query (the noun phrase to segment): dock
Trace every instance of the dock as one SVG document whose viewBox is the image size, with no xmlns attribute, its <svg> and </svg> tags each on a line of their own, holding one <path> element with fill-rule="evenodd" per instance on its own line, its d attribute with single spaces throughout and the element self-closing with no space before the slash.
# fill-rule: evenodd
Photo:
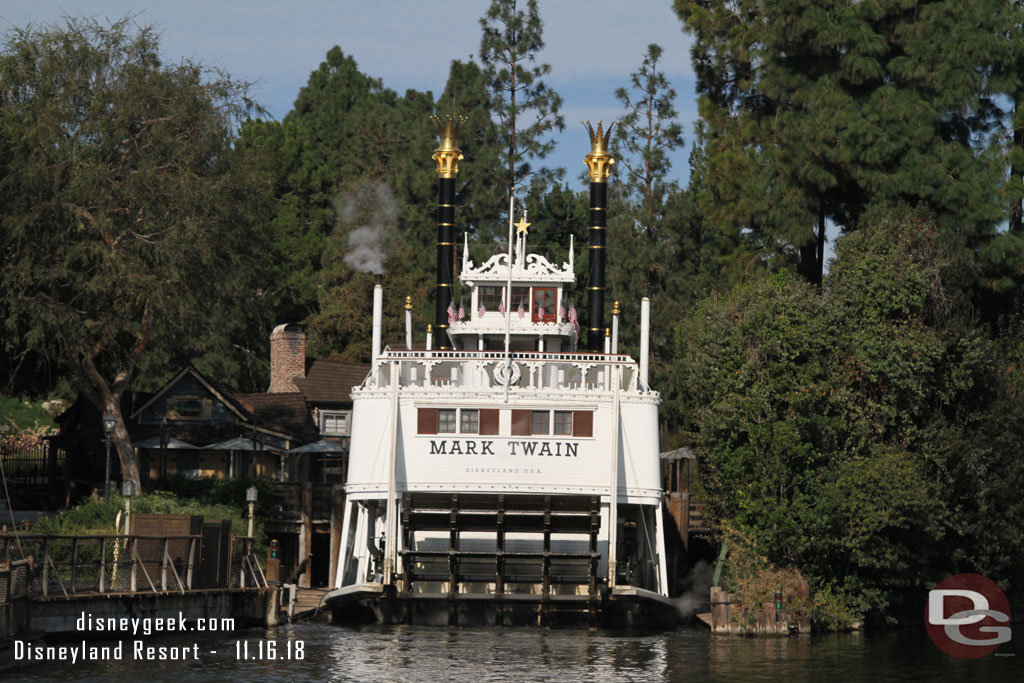
<svg viewBox="0 0 1024 683">
<path fill-rule="evenodd" d="M 237 537 L 216 548 L 205 548 L 201 535 L 173 536 L 113 535 L 79 536 L 0 534 L 0 627 L 0 644 L 30 632 L 43 632 L 48 636 L 89 635 L 80 622 L 81 615 L 120 616 L 222 620 L 233 628 L 270 623 L 277 617 L 278 588 L 268 585 L 261 566 L 254 553 L 254 538 Z"/>
</svg>

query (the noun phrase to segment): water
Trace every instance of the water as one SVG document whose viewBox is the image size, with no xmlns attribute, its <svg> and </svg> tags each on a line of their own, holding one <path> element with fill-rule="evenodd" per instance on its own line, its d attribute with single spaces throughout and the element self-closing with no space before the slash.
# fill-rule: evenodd
<svg viewBox="0 0 1024 683">
<path fill-rule="evenodd" d="M 716 636 L 701 628 L 683 628 L 667 633 L 645 634 L 576 630 L 513 629 L 453 629 L 418 627 L 378 627 L 357 629 L 307 623 L 270 629 L 254 629 L 198 638 L 177 636 L 141 637 L 148 646 L 198 645 L 200 661 L 166 662 L 148 661 L 24 664 L 0 672 L 0 681 L 176 681 L 182 683 L 194 681 L 399 681 L 439 683 L 450 680 L 476 681 L 800 681 L 833 683 L 850 680 L 904 681 L 1024 681 L 1024 654 L 1017 658 L 1014 641 L 1003 645 L 996 655 L 970 661 L 952 659 L 933 646 L 922 628 L 880 632 L 763 638 Z M 280 661 L 237 660 L 238 642 L 247 640 L 251 658 L 274 639 L 278 656 L 298 655 L 300 641 L 303 658 Z M 125 643 L 125 660 L 130 659 L 130 639 Z"/>
</svg>

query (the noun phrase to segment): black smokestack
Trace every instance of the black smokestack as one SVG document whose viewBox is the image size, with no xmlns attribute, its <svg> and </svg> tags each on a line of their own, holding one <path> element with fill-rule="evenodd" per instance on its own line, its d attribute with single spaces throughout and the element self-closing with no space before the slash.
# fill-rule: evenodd
<svg viewBox="0 0 1024 683">
<path fill-rule="evenodd" d="M 592 351 L 602 351 L 604 343 L 604 313 L 607 217 L 607 183 L 610 167 L 615 161 L 607 151 L 608 143 L 614 123 L 610 124 L 609 129 L 603 134 L 601 121 L 596 132 L 588 121 L 586 125 L 591 141 L 591 152 L 585 157 L 590 181 L 589 240 L 588 251 L 589 273 L 587 289 L 588 293 L 587 348 Z"/>
<path fill-rule="evenodd" d="M 433 117 L 438 126 L 440 135 L 440 145 L 435 151 L 432 158 L 437 162 L 438 181 L 437 238 L 437 282 L 435 319 L 436 337 L 440 342 L 438 350 L 450 349 L 446 345 L 448 338 L 447 331 L 449 326 L 447 310 L 452 300 L 452 292 L 455 251 L 455 180 L 458 173 L 458 161 L 464 158 L 456 143 L 456 136 L 459 124 L 466 118 L 455 121 L 448 116 L 443 123 L 439 117 Z"/>
</svg>

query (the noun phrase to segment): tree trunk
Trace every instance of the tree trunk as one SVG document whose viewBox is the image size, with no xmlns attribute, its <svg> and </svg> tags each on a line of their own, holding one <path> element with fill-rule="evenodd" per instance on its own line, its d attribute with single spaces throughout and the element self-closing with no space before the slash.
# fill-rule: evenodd
<svg viewBox="0 0 1024 683">
<path fill-rule="evenodd" d="M 1024 210 L 1022 210 L 1022 201 L 1021 192 L 1017 189 L 1024 180 L 1024 170 L 1017 161 L 1024 156 L 1024 121 L 1020 121 L 1021 111 L 1021 106 L 1019 102 L 1014 108 L 1012 144 L 1009 154 L 1010 162 L 1010 169 L 1011 201 L 1008 230 L 1011 235 L 1020 235 L 1024 226 Z"/>
<path fill-rule="evenodd" d="M 816 286 L 821 286 L 823 278 L 823 264 L 826 218 L 821 212 L 818 222 L 817 230 L 812 232 L 812 240 L 799 246 L 800 259 L 798 273 L 808 281 Z"/>
<path fill-rule="evenodd" d="M 116 395 L 105 392 L 108 398 L 104 402 L 104 413 L 109 412 L 115 418 L 115 425 L 114 432 L 111 438 L 112 443 L 116 450 L 120 463 L 123 481 L 130 481 L 134 483 L 136 495 L 142 492 L 139 470 L 135 459 L 135 455 L 120 407 L 120 391 Z"/>
</svg>

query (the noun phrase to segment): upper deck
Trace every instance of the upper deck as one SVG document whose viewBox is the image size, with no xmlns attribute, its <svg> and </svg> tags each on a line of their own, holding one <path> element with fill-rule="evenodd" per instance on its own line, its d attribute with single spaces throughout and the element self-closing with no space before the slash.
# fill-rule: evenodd
<svg viewBox="0 0 1024 683">
<path fill-rule="evenodd" d="M 636 361 L 624 354 L 532 352 L 516 352 L 509 355 L 502 351 L 394 350 L 387 349 L 375 361 L 373 369 L 361 386 L 353 388 L 353 399 L 393 391 L 392 377 L 396 375 L 402 395 L 416 394 L 440 398 L 450 394 L 464 397 L 485 395 L 489 398 L 500 399 L 508 396 L 510 401 L 531 400 L 590 400 L 611 399 L 617 384 L 621 400 L 644 400 L 660 402 L 660 394 L 643 385 Z"/>
</svg>

